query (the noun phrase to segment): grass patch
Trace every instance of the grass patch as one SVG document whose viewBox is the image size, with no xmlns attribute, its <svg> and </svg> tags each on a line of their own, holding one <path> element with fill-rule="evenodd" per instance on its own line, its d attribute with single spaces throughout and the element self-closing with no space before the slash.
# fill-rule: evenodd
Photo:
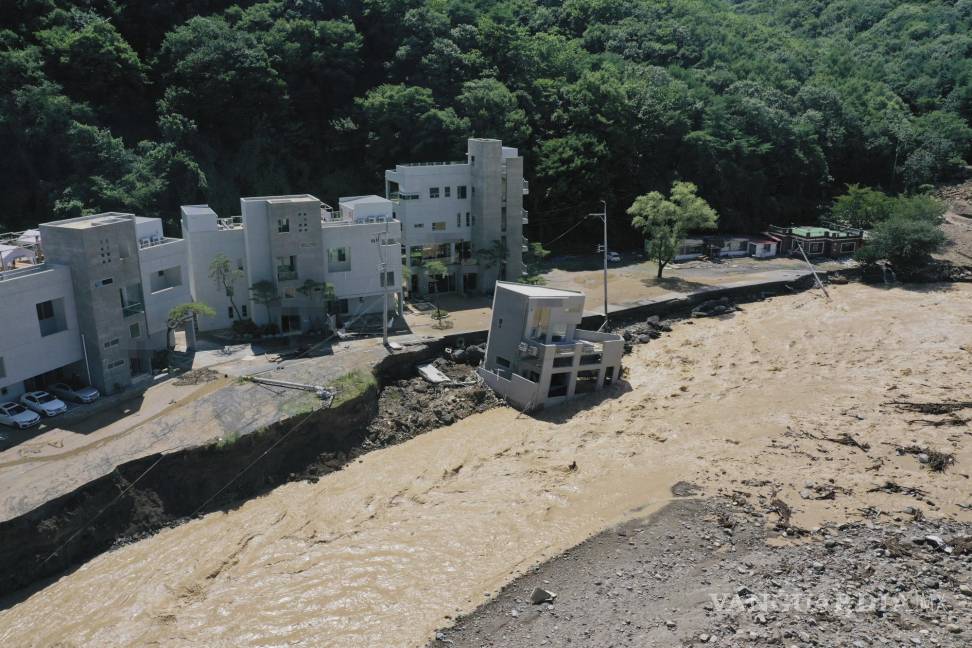
<svg viewBox="0 0 972 648">
<path fill-rule="evenodd" d="M 369 371 L 358 369 L 339 377 L 329 386 L 335 393 L 332 408 L 340 405 L 361 395 L 369 389 L 377 388 L 377 381 L 374 375 Z"/>
<path fill-rule="evenodd" d="M 287 401 L 281 408 L 281 412 L 289 417 L 304 415 L 316 410 L 321 407 L 321 401 L 314 392 L 302 392 L 300 396 L 294 399 Z"/>
</svg>

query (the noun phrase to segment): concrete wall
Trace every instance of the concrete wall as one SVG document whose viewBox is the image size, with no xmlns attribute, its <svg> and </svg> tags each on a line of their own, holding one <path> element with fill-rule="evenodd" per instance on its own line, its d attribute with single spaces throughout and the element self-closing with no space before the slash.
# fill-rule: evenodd
<svg viewBox="0 0 972 648">
<path fill-rule="evenodd" d="M 209 275 L 209 265 L 218 254 L 226 255 L 233 268 L 242 268 L 245 272 L 234 285 L 234 294 L 237 306 L 247 317 L 251 315 L 245 269 L 245 256 L 244 233 L 242 227 L 220 229 L 216 213 L 207 206 L 182 206 L 182 230 L 187 249 L 189 271 L 188 284 L 193 300 L 207 304 L 215 310 L 216 316 L 209 318 L 199 318 L 198 327 L 203 331 L 230 328 L 234 319 L 230 301 L 222 287 L 218 287 Z"/>
<path fill-rule="evenodd" d="M 23 380 L 84 360 L 71 275 L 69 267 L 49 264 L 0 274 L 0 304 L 4 305 L 0 319 L 0 363 L 0 402 L 14 400 L 24 392 Z M 42 336 L 35 304 L 58 299 L 63 300 L 63 313 L 66 329 L 46 336 Z"/>
<path fill-rule="evenodd" d="M 380 312 L 382 308 L 382 288 L 379 268 L 383 254 L 388 272 L 394 275 L 386 290 L 391 294 L 399 292 L 402 284 L 402 271 L 400 246 L 401 234 L 401 224 L 395 220 L 387 223 L 337 223 L 325 225 L 322 231 L 324 244 L 328 250 L 343 247 L 350 249 L 350 271 L 326 272 L 326 281 L 334 285 L 337 299 L 348 299 L 349 313 L 353 315 L 368 312 Z M 394 298 L 389 296 L 389 309 L 394 312 Z M 380 247 L 375 241 L 383 238 L 389 243 Z"/>
<path fill-rule="evenodd" d="M 150 354 L 142 335 L 148 328 L 144 308 L 144 297 L 141 282 L 134 215 L 109 213 L 43 224 L 40 228 L 46 255 L 49 262 L 70 265 L 80 330 L 85 339 L 92 384 L 105 394 L 116 393 L 132 383 L 131 361 L 136 358 L 141 364 L 140 371 L 149 371 Z M 142 303 L 141 307 L 123 308 L 122 290 L 132 304 Z M 132 337 L 133 325 L 137 325 L 139 337 Z"/>
<path fill-rule="evenodd" d="M 154 350 L 165 349 L 168 314 L 173 307 L 192 301 L 189 284 L 188 252 L 186 242 L 182 239 L 165 239 L 162 243 L 140 249 L 138 254 L 145 305 L 148 343 Z"/>
</svg>

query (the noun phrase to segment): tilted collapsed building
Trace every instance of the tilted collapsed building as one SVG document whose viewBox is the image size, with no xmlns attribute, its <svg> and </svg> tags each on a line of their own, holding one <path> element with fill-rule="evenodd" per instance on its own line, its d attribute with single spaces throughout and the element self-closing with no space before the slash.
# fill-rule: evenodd
<svg viewBox="0 0 972 648">
<path fill-rule="evenodd" d="M 624 341 L 620 335 L 577 329 L 582 320 L 585 296 L 579 292 L 516 283 L 498 282 L 495 287 L 491 321 L 485 359 L 477 371 L 487 384 L 515 406 L 524 410 L 532 410 L 561 403 L 577 395 L 590 392 L 611 384 L 620 379 Z"/>
</svg>

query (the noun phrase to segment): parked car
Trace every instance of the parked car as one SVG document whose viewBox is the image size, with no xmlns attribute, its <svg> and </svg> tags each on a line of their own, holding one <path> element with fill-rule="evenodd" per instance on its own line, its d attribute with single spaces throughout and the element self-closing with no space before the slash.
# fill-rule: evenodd
<svg viewBox="0 0 972 648">
<path fill-rule="evenodd" d="M 68 406 L 65 403 L 49 393 L 45 391 L 35 391 L 24 394 L 19 400 L 22 404 L 38 413 L 49 417 L 58 415 L 66 411 Z"/>
<path fill-rule="evenodd" d="M 18 403 L 12 402 L 0 403 L 0 423 L 16 428 L 23 429 L 36 425 L 41 419 L 39 415 Z"/>
<path fill-rule="evenodd" d="M 72 387 L 66 383 L 56 383 L 47 387 L 48 391 L 61 398 L 75 402 L 85 404 L 93 402 L 100 397 L 100 392 L 93 387 L 89 386 Z"/>
<path fill-rule="evenodd" d="M 616 252 L 612 251 L 608 251 L 607 256 L 607 261 L 615 263 L 620 263 L 622 260 L 620 254 Z"/>
</svg>

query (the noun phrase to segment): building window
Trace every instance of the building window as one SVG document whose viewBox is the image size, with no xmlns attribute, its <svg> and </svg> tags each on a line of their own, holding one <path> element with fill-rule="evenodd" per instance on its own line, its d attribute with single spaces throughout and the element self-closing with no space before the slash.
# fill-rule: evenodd
<svg viewBox="0 0 972 648">
<path fill-rule="evenodd" d="M 297 257 L 292 255 L 285 257 L 277 257 L 277 277 L 278 281 L 296 280 L 298 278 L 297 267 Z"/>
<path fill-rule="evenodd" d="M 507 230 L 507 217 L 506 208 L 502 206 L 501 211 L 501 231 L 504 232 Z"/>
<path fill-rule="evenodd" d="M 852 252 L 855 250 L 856 244 L 855 242 L 842 242 L 840 246 L 840 252 L 843 253 L 848 252 Z"/>
<path fill-rule="evenodd" d="M 350 248 L 346 247 L 341 247 L 337 248 L 330 248 L 328 251 L 328 272 L 345 272 L 351 270 L 350 259 Z"/>
<path fill-rule="evenodd" d="M 4 361 L 2 357 L 0 357 L 0 378 L 2 378 L 6 377 Z"/>
<path fill-rule="evenodd" d="M 239 270 L 244 270 L 243 258 L 238 258 L 237 261 L 237 266 Z"/>
<path fill-rule="evenodd" d="M 290 227 L 289 218 L 286 217 L 282 218 L 277 218 L 277 229 L 278 233 L 287 233 L 290 231 Z"/>
<path fill-rule="evenodd" d="M 113 282 L 113 278 L 109 277 L 108 278 L 104 278 L 96 282 L 95 286 L 97 287 L 111 285 Z"/>
<path fill-rule="evenodd" d="M 422 223 L 416 223 L 412 226 L 417 229 L 425 227 L 424 226 L 424 224 Z"/>
<path fill-rule="evenodd" d="M 109 349 L 110 348 L 118 345 L 119 344 L 119 340 L 118 338 L 114 338 L 105 342 L 104 343 L 103 345 L 105 349 Z"/>
<path fill-rule="evenodd" d="M 470 156 L 470 161 L 471 165 L 475 165 L 475 161 L 476 159 L 474 155 Z"/>
<path fill-rule="evenodd" d="M 433 222 L 432 227 L 433 231 L 442 231 L 446 229 L 446 223 L 444 222 Z"/>
<path fill-rule="evenodd" d="M 67 329 L 64 311 L 63 298 L 59 298 L 54 300 L 50 300 L 36 304 L 36 310 L 40 331 L 42 337 L 58 333 Z"/>
<path fill-rule="evenodd" d="M 457 199 L 467 199 L 467 188 L 465 185 L 457 186 Z"/>
<path fill-rule="evenodd" d="M 429 190 L 429 195 L 430 199 L 435 199 L 439 198 L 439 196 L 440 192 L 439 187 L 430 187 Z"/>
<path fill-rule="evenodd" d="M 467 227 L 471 226 L 470 213 L 471 212 L 466 212 L 465 215 L 465 223 Z"/>
<path fill-rule="evenodd" d="M 461 213 L 457 213 L 456 224 L 457 228 L 460 227 L 461 227 Z"/>
<path fill-rule="evenodd" d="M 471 219 L 472 226 L 475 226 L 476 222 L 475 215 L 472 215 L 472 221 Z"/>
<path fill-rule="evenodd" d="M 240 309 L 242 317 L 247 319 L 248 314 L 248 310 L 247 305 L 243 304 Z"/>
<path fill-rule="evenodd" d="M 106 364 L 107 369 L 111 370 L 122 366 L 126 364 L 125 359 L 119 359 L 121 360 L 108 361 Z"/>
<path fill-rule="evenodd" d="M 229 319 L 233 319 L 234 317 L 234 312 L 232 306 L 228 306 L 227 309 L 227 315 Z"/>
<path fill-rule="evenodd" d="M 394 273 L 393 271 L 388 271 L 383 274 L 379 272 L 379 281 L 382 287 L 394 286 L 395 282 Z"/>
<path fill-rule="evenodd" d="M 444 197 L 449 198 L 451 194 L 451 187 L 449 186 L 445 186 L 444 189 Z"/>
<path fill-rule="evenodd" d="M 137 322 L 130 325 L 130 332 L 131 338 L 135 339 L 140 337 L 140 326 Z"/>
</svg>

